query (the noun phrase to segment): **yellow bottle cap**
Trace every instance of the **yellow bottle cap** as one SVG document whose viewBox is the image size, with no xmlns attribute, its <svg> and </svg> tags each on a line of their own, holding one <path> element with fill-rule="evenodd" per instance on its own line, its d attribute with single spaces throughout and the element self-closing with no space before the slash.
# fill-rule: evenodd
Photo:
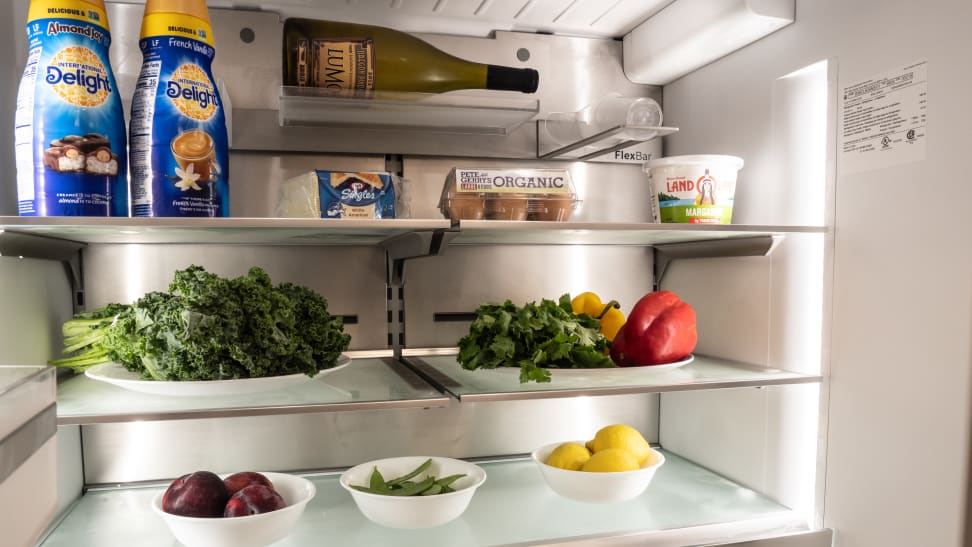
<svg viewBox="0 0 972 547">
<path fill-rule="evenodd" d="M 210 24 L 210 20 L 205 0 L 146 0 L 144 15 L 146 16 L 159 13 L 174 13 L 190 15 Z"/>
<path fill-rule="evenodd" d="M 97 25 L 108 30 L 108 24 L 104 0 L 30 0 L 27 22 L 31 22 L 52 17 L 82 21 Z"/>
</svg>

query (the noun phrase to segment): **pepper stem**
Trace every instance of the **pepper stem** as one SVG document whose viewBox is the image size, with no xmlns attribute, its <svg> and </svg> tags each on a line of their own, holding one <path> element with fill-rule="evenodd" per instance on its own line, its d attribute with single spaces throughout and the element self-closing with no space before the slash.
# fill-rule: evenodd
<svg viewBox="0 0 972 547">
<path fill-rule="evenodd" d="M 597 319 L 601 319 L 605 314 L 613 308 L 620 308 L 620 304 L 615 300 L 611 300 L 596 317 Z"/>
</svg>

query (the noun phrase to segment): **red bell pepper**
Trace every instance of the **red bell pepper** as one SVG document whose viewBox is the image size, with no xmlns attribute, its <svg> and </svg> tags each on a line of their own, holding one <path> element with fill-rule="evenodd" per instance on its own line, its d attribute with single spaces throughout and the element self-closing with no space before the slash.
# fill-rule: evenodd
<svg viewBox="0 0 972 547">
<path fill-rule="evenodd" d="M 619 366 L 655 365 L 676 362 L 688 356 L 695 348 L 697 341 L 696 316 L 694 309 L 671 291 L 656 291 L 643 296 L 632 309 L 626 322 L 618 333 L 612 344 L 610 354 L 613 361 Z"/>
</svg>

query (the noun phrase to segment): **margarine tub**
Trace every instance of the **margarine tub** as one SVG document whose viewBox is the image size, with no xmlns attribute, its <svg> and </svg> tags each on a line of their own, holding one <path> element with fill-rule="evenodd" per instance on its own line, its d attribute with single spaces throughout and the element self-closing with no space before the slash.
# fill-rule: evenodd
<svg viewBox="0 0 972 547">
<path fill-rule="evenodd" d="M 656 223 L 730 224 L 738 170 L 743 167 L 744 161 L 739 157 L 724 155 L 690 155 L 661 158 L 645 163 L 644 168 L 647 173 L 651 193 L 653 218 Z"/>
</svg>

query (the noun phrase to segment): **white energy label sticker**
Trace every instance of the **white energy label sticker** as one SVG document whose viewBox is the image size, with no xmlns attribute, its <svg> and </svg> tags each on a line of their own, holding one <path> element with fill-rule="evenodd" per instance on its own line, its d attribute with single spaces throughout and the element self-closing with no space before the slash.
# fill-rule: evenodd
<svg viewBox="0 0 972 547">
<path fill-rule="evenodd" d="M 927 88 L 927 61 L 921 61 L 897 70 L 891 71 L 843 88 L 841 106 L 841 149 L 839 170 L 843 174 L 877 169 L 925 159 Z"/>
</svg>

